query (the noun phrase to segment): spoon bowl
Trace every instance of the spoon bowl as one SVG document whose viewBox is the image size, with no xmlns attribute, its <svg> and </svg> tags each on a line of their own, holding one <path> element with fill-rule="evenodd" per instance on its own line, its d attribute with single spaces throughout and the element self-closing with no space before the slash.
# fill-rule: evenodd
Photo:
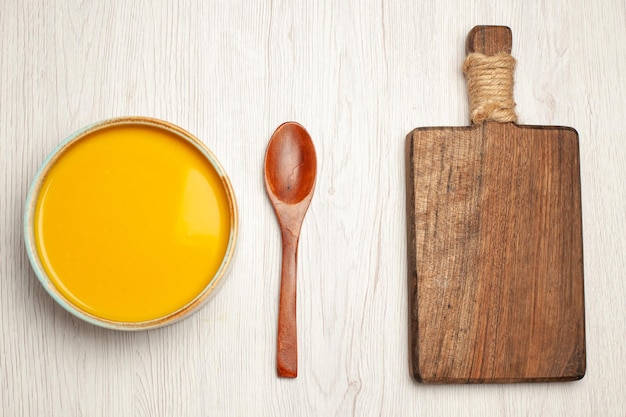
<svg viewBox="0 0 626 417">
<path fill-rule="evenodd" d="M 278 326 L 277 349 L 277 370 L 279 376 L 293 378 L 297 377 L 297 337 L 296 314 L 296 292 L 297 248 L 302 223 L 312 197 L 316 181 L 317 163 L 314 145 L 307 131 L 299 123 L 288 122 L 279 126 L 271 137 L 265 156 L 264 174 L 267 194 L 273 206 L 281 229 L 282 249 L 281 283 Z"/>
<path fill-rule="evenodd" d="M 268 191 L 279 201 L 286 204 L 296 204 L 311 196 L 315 184 L 316 174 L 316 156 L 314 146 L 308 133 L 300 124 L 289 122 L 280 126 L 274 133 L 268 146 L 265 161 L 265 175 Z"/>
</svg>

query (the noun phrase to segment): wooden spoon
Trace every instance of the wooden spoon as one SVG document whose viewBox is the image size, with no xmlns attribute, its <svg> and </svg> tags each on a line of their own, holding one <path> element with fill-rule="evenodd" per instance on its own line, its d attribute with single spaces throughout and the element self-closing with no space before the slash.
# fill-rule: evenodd
<svg viewBox="0 0 626 417">
<path fill-rule="evenodd" d="M 317 167 L 315 148 L 307 131 L 299 123 L 287 122 L 278 127 L 271 138 L 266 151 L 264 173 L 267 193 L 276 213 L 281 230 L 283 249 L 277 344 L 277 370 L 280 377 L 296 378 L 297 374 L 297 346 L 296 301 L 297 249 L 302 222 L 311 200 L 315 184 Z"/>
</svg>

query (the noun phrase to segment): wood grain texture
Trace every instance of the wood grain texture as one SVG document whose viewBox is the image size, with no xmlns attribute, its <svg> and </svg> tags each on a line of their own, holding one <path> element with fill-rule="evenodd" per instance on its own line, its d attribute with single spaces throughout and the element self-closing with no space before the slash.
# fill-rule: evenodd
<svg viewBox="0 0 626 417">
<path fill-rule="evenodd" d="M 626 363 L 626 282 L 623 278 L 626 267 L 626 141 L 626 76 L 626 15 L 623 1 L 580 2 L 574 8 L 555 1 L 522 2 L 464 1 L 435 2 L 299 1 L 64 1 L 4 0 L 0 12 L 0 416 L 350 416 L 411 415 L 487 417 L 491 416 L 624 417 L 626 380 L 621 364 Z M 417 126 L 468 125 L 466 87 L 460 68 L 465 56 L 463 43 L 470 28 L 480 23 L 509 24 L 515 35 L 513 53 L 518 59 L 515 96 L 521 123 L 575 126 L 579 134 L 584 240 L 587 375 L 577 383 L 466 386 L 414 384 L 407 370 L 407 326 L 405 182 L 404 147 L 406 134 Z M 199 312 L 172 327 L 134 334 L 107 332 L 79 322 L 55 305 L 32 273 L 23 248 L 21 222 L 27 188 L 43 158 L 67 135 L 83 126 L 108 117 L 136 114 L 161 118 L 184 127 L 208 145 L 228 172 L 240 207 L 240 232 L 233 262 L 219 292 Z M 299 120 L 315 140 L 319 166 L 316 191 L 304 223 L 298 254 L 298 330 L 301 337 L 299 375 L 295 381 L 276 378 L 275 362 L 280 268 L 280 231 L 263 188 L 263 155 L 274 127 L 287 120 Z"/>
<path fill-rule="evenodd" d="M 417 380 L 430 383 L 469 382 L 519 382 L 581 379 L 585 372 L 585 347 L 581 205 L 580 194 L 578 137 L 574 129 L 525 126 L 487 122 L 468 128 L 439 128 L 417 129 L 409 135 L 408 148 L 409 209 L 407 214 L 410 222 L 409 266 L 410 310 L 412 321 L 410 332 L 412 374 Z"/>
<path fill-rule="evenodd" d="M 500 52 L 505 52 L 510 54 L 512 49 L 512 33 L 510 28 L 505 26 L 475 26 L 468 34 L 466 42 L 466 53 L 478 52 L 487 55 L 494 55 Z"/>
</svg>

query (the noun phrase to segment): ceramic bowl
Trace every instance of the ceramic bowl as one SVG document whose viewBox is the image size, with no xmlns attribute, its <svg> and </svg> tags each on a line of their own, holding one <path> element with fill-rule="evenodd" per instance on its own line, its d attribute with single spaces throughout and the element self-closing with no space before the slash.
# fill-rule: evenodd
<svg viewBox="0 0 626 417">
<path fill-rule="evenodd" d="M 31 265 L 44 288 L 57 303 L 73 315 L 91 324 L 110 329 L 121 330 L 144 330 L 168 325 L 187 317 L 201 307 L 215 292 L 222 280 L 232 260 L 238 231 L 238 213 L 236 200 L 231 183 L 223 168 L 213 153 L 199 140 L 190 133 L 179 127 L 165 121 L 144 117 L 122 117 L 99 122 L 86 127 L 66 138 L 46 159 L 37 173 L 30 188 L 26 201 L 24 217 L 24 232 L 26 248 Z M 114 321 L 96 316 L 79 307 L 62 294 L 48 275 L 43 265 L 37 247 L 35 233 L 35 217 L 36 207 L 43 182 L 54 165 L 62 158 L 69 147 L 101 129 L 124 125 L 139 126 L 149 126 L 153 128 L 161 129 L 192 145 L 203 155 L 207 162 L 217 173 L 227 197 L 230 217 L 230 232 L 225 254 L 217 271 L 211 280 L 193 300 L 177 310 L 163 316 L 145 321 L 133 322 Z"/>
</svg>

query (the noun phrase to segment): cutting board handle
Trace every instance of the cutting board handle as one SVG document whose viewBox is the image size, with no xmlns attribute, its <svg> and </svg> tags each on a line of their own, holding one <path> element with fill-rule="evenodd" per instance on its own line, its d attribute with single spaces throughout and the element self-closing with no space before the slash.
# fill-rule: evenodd
<svg viewBox="0 0 626 417">
<path fill-rule="evenodd" d="M 517 122 L 517 118 L 513 96 L 515 59 L 510 55 L 512 47 L 512 34 L 510 28 L 503 26 L 477 26 L 470 31 L 467 38 L 466 49 L 468 55 L 463 65 L 463 70 L 467 80 L 471 120 L 473 125 L 485 122 L 495 122 L 502 123 Z"/>
<path fill-rule="evenodd" d="M 468 54 L 474 52 L 481 53 L 485 55 L 494 55 L 499 52 L 511 53 L 512 45 L 512 33 L 510 28 L 505 26 L 476 26 L 468 34 L 466 45 L 466 53 Z"/>
</svg>

